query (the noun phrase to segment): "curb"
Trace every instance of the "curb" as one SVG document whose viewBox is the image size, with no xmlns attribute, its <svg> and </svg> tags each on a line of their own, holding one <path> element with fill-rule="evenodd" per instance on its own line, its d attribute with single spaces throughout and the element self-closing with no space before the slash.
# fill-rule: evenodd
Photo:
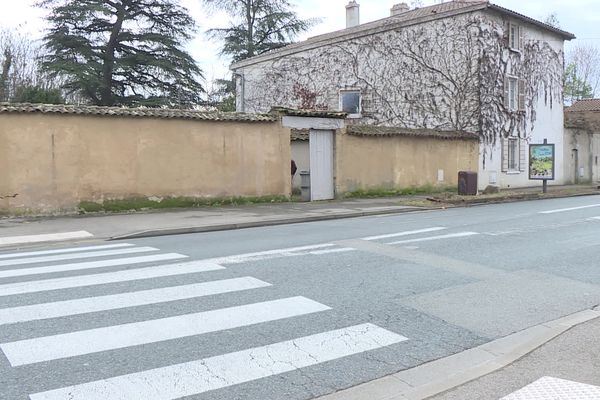
<svg viewBox="0 0 600 400">
<path fill-rule="evenodd" d="M 593 191 L 595 192 L 574 193 L 576 194 L 550 195 L 540 197 L 540 193 L 535 193 L 519 195 L 514 195 L 513 197 L 499 198 L 479 199 L 475 198 L 471 199 L 453 200 L 435 199 L 435 202 L 437 202 L 450 205 L 454 207 L 462 207 L 477 206 L 489 204 L 498 204 L 520 202 L 542 200 L 548 200 L 566 198 L 570 198 L 592 196 L 600 196 L 600 191 Z"/>
<path fill-rule="evenodd" d="M 143 231 L 111 237 L 107 240 L 126 240 L 142 238 L 199 233 L 244 229 L 262 227 L 285 225 L 312 222 L 354 218 L 368 216 L 389 215 L 409 213 L 442 209 L 442 207 L 437 207 L 425 208 L 404 206 L 403 208 L 383 210 L 363 211 L 326 215 L 317 215 L 301 217 L 287 218 L 238 223 L 192 227 L 172 228 Z"/>
<path fill-rule="evenodd" d="M 310 216 L 257 221 L 242 223 L 237 223 L 203 226 L 195 226 L 189 227 L 148 230 L 110 237 L 106 240 L 126 240 L 166 236 L 224 231 L 293 224 L 363 217 L 368 216 L 389 215 L 429 211 L 448 209 L 447 204 L 453 208 L 470 207 L 494 204 L 512 203 L 517 202 L 575 197 L 596 196 L 600 195 L 600 192 L 587 192 L 582 193 L 544 197 L 540 198 L 536 192 L 535 196 L 537 197 L 493 199 L 486 200 L 476 199 L 472 202 L 468 201 L 463 201 L 455 203 L 443 203 L 445 206 L 419 207 L 404 206 L 403 208 L 382 210 L 366 211 L 361 211 L 328 215 L 314 215 Z"/>
<path fill-rule="evenodd" d="M 437 360 L 347 389 L 315 399 L 316 400 L 357 400 L 361 399 L 378 400 L 423 400 L 447 391 L 506 367 L 574 327 L 583 323 L 591 321 L 600 317 L 600 311 L 591 309 L 575 313 L 556 320 L 537 325 L 524 330 L 448 357 Z"/>
</svg>

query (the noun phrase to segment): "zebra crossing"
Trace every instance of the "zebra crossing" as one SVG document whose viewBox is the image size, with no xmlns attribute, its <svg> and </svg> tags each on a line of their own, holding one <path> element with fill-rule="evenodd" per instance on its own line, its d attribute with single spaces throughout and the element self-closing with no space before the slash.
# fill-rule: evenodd
<svg viewBox="0 0 600 400">
<path fill-rule="evenodd" d="M 140 281 L 156 281 L 171 277 L 224 271 L 231 264 L 276 257 L 339 252 L 341 248 L 333 243 L 203 260 L 189 260 L 188 256 L 177 253 L 163 253 L 157 248 L 120 243 L 116 244 L 0 254 L 0 299 L 19 300 L 22 295 L 43 299 L 46 293 L 59 290 L 66 299 L 28 304 L 5 307 L 0 306 L 0 328 L 28 323 L 28 336 L 0 343 L 0 351 L 8 369 L 25 369 L 42 364 L 50 370 L 55 362 L 102 353 L 158 343 L 177 346 L 177 339 L 198 337 L 202 335 L 256 326 L 331 311 L 329 306 L 299 295 L 197 312 L 191 312 L 85 329 L 76 324 L 68 325 L 68 329 L 54 334 L 35 335 L 35 323 L 76 316 L 80 322 L 98 312 L 115 312 L 128 309 L 134 311 L 141 306 L 157 306 L 163 303 L 259 290 L 272 287 L 271 283 L 249 276 L 212 280 L 202 282 L 140 290 L 135 290 L 133 283 Z M 172 399 L 200 394 L 336 360 L 403 342 L 410 339 L 370 323 L 364 323 L 279 341 L 273 336 L 266 345 L 224 353 L 179 364 L 165 365 L 122 375 L 61 385 L 59 379 L 51 388 L 45 387 L 27 393 L 32 400 L 85 399 Z M 101 288 L 113 284 L 133 284 L 122 293 L 82 297 L 80 290 L 73 299 L 68 297 L 74 289 Z"/>
</svg>

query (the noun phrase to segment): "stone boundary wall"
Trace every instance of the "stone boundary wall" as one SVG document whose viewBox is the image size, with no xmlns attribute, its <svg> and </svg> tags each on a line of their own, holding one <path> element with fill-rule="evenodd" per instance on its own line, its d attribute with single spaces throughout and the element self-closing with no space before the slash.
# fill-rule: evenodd
<svg viewBox="0 0 600 400">
<path fill-rule="evenodd" d="M 438 186 L 458 186 L 458 171 L 477 171 L 479 156 L 479 141 L 475 138 L 450 139 L 423 136 L 393 135 L 363 135 L 349 134 L 344 130 L 339 130 L 336 136 L 336 193 L 340 194 L 360 189 L 420 187 L 425 185 Z M 439 171 L 443 171 L 442 176 L 438 175 Z"/>
<path fill-rule="evenodd" d="M 290 130 L 282 127 L 277 118 L 237 116 L 206 118 L 200 114 L 192 118 L 164 118 L 160 116 L 137 115 L 101 115 L 86 113 L 50 113 L 12 108 L 7 111 L 0 110 L 0 211 L 12 213 L 49 213 L 77 211 L 80 202 L 114 199 L 166 197 L 218 197 L 290 195 Z"/>
</svg>

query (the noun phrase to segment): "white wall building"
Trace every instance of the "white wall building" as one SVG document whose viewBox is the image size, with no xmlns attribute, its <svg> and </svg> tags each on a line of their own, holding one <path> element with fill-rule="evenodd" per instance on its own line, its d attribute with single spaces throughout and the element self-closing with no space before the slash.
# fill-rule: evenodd
<svg viewBox="0 0 600 400">
<path fill-rule="evenodd" d="M 411 9 L 405 3 L 393 6 L 390 17 L 360 25 L 359 6 L 352 0 L 346 8 L 348 28 L 320 36 L 233 64 L 231 68 L 237 78 L 237 109 L 246 112 L 266 112 L 275 106 L 344 111 L 348 113 L 348 123 L 460 132 L 476 132 L 480 138 L 479 188 L 495 183 L 502 187 L 519 187 L 536 185 L 527 176 L 528 156 L 527 147 L 528 143 L 542 143 L 544 139 L 556 144 L 557 163 L 555 184 L 563 183 L 563 101 L 562 86 L 564 41 L 574 39 L 573 35 L 502 7 L 480 0 L 455 0 L 433 6 Z"/>
</svg>

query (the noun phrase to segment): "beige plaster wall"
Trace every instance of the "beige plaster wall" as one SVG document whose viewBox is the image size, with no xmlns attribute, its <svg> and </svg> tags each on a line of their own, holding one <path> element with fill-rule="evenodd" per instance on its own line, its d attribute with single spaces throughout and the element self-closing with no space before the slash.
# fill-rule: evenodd
<svg viewBox="0 0 600 400">
<path fill-rule="evenodd" d="M 600 133 L 593 133 L 589 130 L 572 128 L 565 128 L 564 146 L 564 155 L 565 179 L 568 184 L 600 182 Z"/>
<path fill-rule="evenodd" d="M 94 201 L 135 197 L 152 197 L 183 196 L 206 197 L 283 195 L 290 194 L 290 133 L 277 122 L 256 123 L 197 121 L 193 120 L 32 114 L 0 114 L 0 195 L 19 193 L 15 199 L 0 200 L 0 207 L 12 210 L 53 211 L 75 209 L 80 201 Z"/>
<path fill-rule="evenodd" d="M 458 184 L 458 171 L 464 170 L 477 171 L 479 146 L 477 141 L 446 140 L 400 136 L 384 137 L 356 136 L 347 135 L 343 131 L 336 136 L 336 189 L 338 194 L 359 189 L 390 187 L 411 187 L 427 185 L 453 186 Z M 438 170 L 443 170 L 444 181 L 438 181 Z"/>
</svg>

